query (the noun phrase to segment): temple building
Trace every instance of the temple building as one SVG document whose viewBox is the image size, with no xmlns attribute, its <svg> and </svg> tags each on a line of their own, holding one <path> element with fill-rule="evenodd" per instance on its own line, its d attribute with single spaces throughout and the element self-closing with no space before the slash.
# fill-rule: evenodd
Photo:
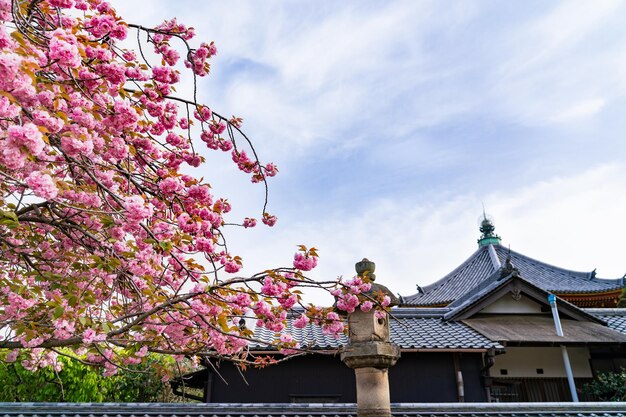
<svg viewBox="0 0 626 417">
<path fill-rule="evenodd" d="M 445 307 L 477 286 L 504 265 L 507 258 L 520 273 L 529 282 L 581 308 L 616 308 L 625 284 L 625 277 L 614 279 L 597 279 L 595 270 L 588 272 L 578 272 L 550 265 L 523 255 L 501 245 L 501 238 L 495 234 L 495 228 L 492 221 L 485 216 L 479 228 L 482 234 L 478 242 L 479 249 L 459 266 L 439 280 L 422 288 L 418 286 L 418 293 L 403 298 L 403 305 L 414 307 Z"/>
<path fill-rule="evenodd" d="M 588 399 L 580 388 L 599 372 L 614 371 L 626 366 L 626 308 L 617 308 L 624 286 L 624 279 L 603 279 L 595 277 L 595 272 L 577 272 L 550 265 L 505 248 L 491 221 L 485 217 L 481 223 L 478 250 L 452 272 L 430 285 L 419 287 L 416 294 L 399 297 L 399 305 L 391 310 L 391 340 L 401 348 L 401 358 L 389 371 L 391 402 L 397 403 L 494 402 L 524 402 L 571 401 L 576 395 L 582 400 Z M 205 368 L 174 382 L 175 391 L 182 394 L 183 386 L 202 389 L 196 398 L 205 402 L 274 403 L 320 402 L 353 403 L 356 397 L 354 373 L 339 360 L 339 352 L 348 342 L 347 338 L 335 339 L 322 333 L 320 327 L 310 324 L 303 329 L 295 329 L 289 324 L 287 329 L 301 345 L 315 352 L 261 370 L 251 369 L 243 373 L 228 362 L 207 362 Z M 256 328 L 255 338 L 270 342 L 278 336 L 264 328 Z M 555 297 L 554 305 L 563 334 L 557 334 L 550 297 Z M 281 355 L 258 345 L 250 348 L 260 354 Z M 562 355 L 565 350 L 568 356 L 566 366 Z"/>
</svg>

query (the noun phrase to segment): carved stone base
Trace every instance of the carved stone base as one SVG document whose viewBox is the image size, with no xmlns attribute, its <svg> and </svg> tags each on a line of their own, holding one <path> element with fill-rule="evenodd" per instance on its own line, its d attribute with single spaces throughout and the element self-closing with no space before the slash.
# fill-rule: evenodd
<svg viewBox="0 0 626 417">
<path fill-rule="evenodd" d="M 394 365 L 400 356 L 400 350 L 399 346 L 388 342 L 371 341 L 369 342 L 353 343 L 345 347 L 341 355 L 341 360 L 349 367 L 353 369 L 363 368 L 367 367 L 379 369 L 385 369 Z"/>
</svg>

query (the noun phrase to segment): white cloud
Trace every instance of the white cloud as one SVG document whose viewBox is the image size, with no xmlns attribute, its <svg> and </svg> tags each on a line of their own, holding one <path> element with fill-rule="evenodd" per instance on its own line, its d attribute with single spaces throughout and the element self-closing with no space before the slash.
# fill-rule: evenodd
<svg viewBox="0 0 626 417">
<path fill-rule="evenodd" d="M 575 270 L 590 271 L 597 267 L 599 277 L 618 278 L 626 273 L 626 265 L 623 254 L 623 238 L 626 234 L 626 219 L 624 215 L 626 208 L 626 164 L 612 164 L 588 169 L 576 175 L 557 177 L 502 195 L 489 196 L 494 203 L 492 210 L 499 220 L 499 229 L 506 243 L 510 243 L 512 248 L 549 263 Z"/>
<path fill-rule="evenodd" d="M 592 98 L 575 103 L 561 111 L 561 112 L 554 115 L 554 120 L 561 123 L 570 123 L 578 121 L 582 119 L 596 115 L 598 113 L 605 107 L 606 101 L 600 98 Z"/>
<path fill-rule="evenodd" d="M 625 94 L 626 88 L 623 57 L 626 52 L 624 45 L 626 34 L 622 29 L 623 2 L 613 1 L 593 3 L 581 1 L 558 2 L 548 13 L 536 16 L 528 21 L 514 22 L 510 30 L 503 29 L 501 39 L 496 42 L 500 63 L 495 66 L 491 99 L 498 103 L 502 108 L 490 108 L 500 114 L 533 126 L 556 123 L 566 129 L 575 118 L 594 116 L 609 103 Z"/>
<path fill-rule="evenodd" d="M 250 273 L 274 266 L 289 265 L 297 243 L 320 247 L 320 265 L 313 275 L 324 280 L 353 274 L 353 264 L 365 255 L 378 263 L 378 278 L 395 292 L 413 294 L 416 284 L 424 285 L 443 276 L 474 252 L 479 232 L 476 223 L 483 202 L 496 219 L 497 231 L 513 249 L 564 268 L 590 270 L 597 267 L 600 276 L 615 277 L 626 271 L 621 240 L 626 233 L 626 168 L 622 162 L 604 163 L 621 157 L 617 151 L 604 153 L 594 169 L 580 159 L 563 164 L 558 177 L 552 165 L 563 147 L 541 148 L 527 152 L 526 142 L 555 141 L 554 130 L 590 133 L 579 153 L 591 152 L 598 143 L 605 149 L 619 149 L 614 125 L 597 122 L 601 116 L 614 115 L 609 121 L 617 123 L 623 118 L 626 87 L 626 40 L 623 2 L 559 2 L 546 4 L 547 12 L 521 8 L 501 21 L 489 14 L 512 6 L 479 2 L 394 2 L 368 3 L 344 2 L 288 3 L 168 1 L 113 2 L 129 20 L 151 25 L 173 15 L 197 27 L 200 39 L 215 39 L 220 52 L 213 62 L 213 73 L 199 91 L 204 101 L 227 115 L 235 113 L 246 118 L 245 129 L 255 141 L 262 156 L 277 158 L 280 166 L 291 166 L 344 152 L 358 152 L 380 165 L 401 167 L 386 181 L 407 184 L 401 197 L 384 189 L 353 202 L 337 191 L 373 181 L 367 174 L 353 179 L 331 178 L 310 192 L 320 196 L 315 218 L 299 218 L 297 204 L 278 216 L 298 220 L 280 222 L 275 229 L 236 230 L 230 242 L 235 253 L 244 256 Z M 528 179 L 524 187 L 488 188 L 494 181 L 478 176 L 462 190 L 452 188 L 444 179 L 470 177 L 472 173 L 460 170 L 470 158 L 490 158 L 494 177 L 505 178 L 510 175 L 533 171 L 536 178 L 550 169 L 550 177 L 538 182 Z M 240 208 L 259 200 L 259 187 L 250 190 L 247 180 L 217 163 L 206 168 L 209 182 L 218 172 L 217 188 L 239 194 L 236 204 L 237 216 L 249 215 Z M 310 163 L 311 170 L 290 181 L 298 186 L 325 175 Z M 445 134 L 467 129 L 467 141 L 450 146 Z M 533 128 L 532 136 L 513 140 L 518 125 Z M 426 184 L 412 184 L 413 173 L 420 173 Z M 429 201 L 416 190 L 428 188 Z M 490 155 L 479 155 L 481 149 L 490 149 Z M 469 190 L 485 190 L 483 196 Z M 436 127 L 444 133 L 431 134 Z"/>
<path fill-rule="evenodd" d="M 316 245 L 321 255 L 319 266 L 311 275 L 321 280 L 333 279 L 339 275 L 352 276 L 354 263 L 364 256 L 376 262 L 378 279 L 393 291 L 406 295 L 414 293 L 416 284 L 425 285 L 442 277 L 456 267 L 477 249 L 476 240 L 479 236 L 477 220 L 481 212 L 481 201 L 494 217 L 498 233 L 503 237 L 503 244 L 534 258 L 563 268 L 586 271 L 597 268 L 599 277 L 616 278 L 626 273 L 622 240 L 626 233 L 626 218 L 623 214 L 626 208 L 626 165 L 597 166 L 570 177 L 556 177 L 515 189 L 484 195 L 464 194 L 449 200 L 424 202 L 368 199 L 355 203 L 353 211 L 346 215 L 330 212 L 320 213 L 318 217 L 281 225 L 275 230 L 240 233 L 234 240 L 248 264 L 247 273 L 279 265 L 288 265 L 296 244 Z"/>
</svg>

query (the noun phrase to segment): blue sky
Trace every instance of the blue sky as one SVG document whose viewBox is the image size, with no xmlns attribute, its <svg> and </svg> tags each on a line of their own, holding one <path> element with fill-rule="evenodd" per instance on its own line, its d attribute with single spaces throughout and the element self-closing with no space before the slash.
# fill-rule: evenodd
<svg viewBox="0 0 626 417">
<path fill-rule="evenodd" d="M 626 3 L 577 1 L 390 1 L 298 1 L 199 1 L 113 0 L 114 7 L 129 21 L 152 25 L 173 16 L 198 30 L 198 40 L 214 40 L 219 51 L 212 63 L 212 74 L 200 84 L 200 98 L 218 112 L 244 117 L 244 130 L 254 141 L 262 159 L 275 161 L 282 172 L 271 182 L 270 211 L 280 218 L 276 228 L 232 233 L 231 245 L 247 262 L 246 273 L 289 263 L 297 243 L 320 248 L 320 268 L 311 275 L 322 280 L 353 274 L 353 263 L 365 256 L 377 262 L 378 277 L 394 291 L 406 295 L 449 272 L 476 249 L 477 221 L 483 206 L 495 218 L 497 231 L 512 249 L 565 268 L 588 271 L 597 268 L 599 277 L 617 278 L 626 273 L 624 237 L 626 233 L 626 143 L 623 139 L 626 122 Z M 217 154 L 201 172 L 221 195 L 227 195 L 235 206 L 234 216 L 256 215 L 263 191 L 232 170 L 226 158 Z"/>
</svg>

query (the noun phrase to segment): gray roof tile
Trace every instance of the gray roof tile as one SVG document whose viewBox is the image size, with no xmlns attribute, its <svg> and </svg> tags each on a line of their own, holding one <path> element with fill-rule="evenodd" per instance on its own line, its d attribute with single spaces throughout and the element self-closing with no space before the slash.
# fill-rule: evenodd
<svg viewBox="0 0 626 417">
<path fill-rule="evenodd" d="M 499 349 L 504 348 L 498 343 L 494 343 L 468 326 L 460 322 L 448 322 L 444 321 L 440 318 L 408 318 L 401 318 L 391 321 L 391 340 L 403 349 L 482 349 L 495 348 Z"/>
<path fill-rule="evenodd" d="M 417 349 L 487 349 L 491 348 L 502 349 L 502 345 L 487 338 L 462 322 L 442 320 L 444 316 L 454 310 L 450 308 L 419 308 L 399 307 L 391 310 L 392 317 L 390 321 L 391 329 L 391 341 L 406 350 Z M 288 319 L 288 325 L 285 331 L 292 334 L 302 347 L 323 350 L 336 350 L 347 344 L 348 340 L 345 335 L 341 335 L 339 339 L 324 334 L 319 326 L 309 324 L 303 329 L 296 329 L 291 324 L 293 319 Z M 626 308 L 620 309 L 580 309 L 585 312 L 594 315 L 607 323 L 608 327 L 626 334 Z M 256 328 L 254 337 L 266 343 L 251 345 L 255 349 L 261 349 L 266 347 L 278 338 L 279 334 L 263 328 Z"/>
<path fill-rule="evenodd" d="M 356 417 L 356 404 L 197 404 L 148 403 L 134 404 L 106 403 L 100 404 L 78 403 L 0 403 L 0 417 L 101 417 L 108 416 L 131 417 L 268 417 Z M 626 403 L 460 403 L 416 404 L 391 404 L 392 417 L 473 417 L 493 417 L 497 416 L 510 417 L 590 417 L 594 416 L 615 417 L 626 417 Z"/>
<path fill-rule="evenodd" d="M 400 308 L 392 310 L 393 317 L 390 321 L 391 341 L 397 344 L 403 349 L 476 349 L 503 348 L 499 343 L 491 341 L 468 326 L 460 322 L 447 322 L 442 320 L 442 315 L 449 309 L 427 309 L 430 311 L 420 311 L 421 309 Z M 302 347 L 313 349 L 337 349 L 349 343 L 346 335 L 341 335 L 339 339 L 324 334 L 319 326 L 309 324 L 303 329 L 295 329 L 291 324 L 293 319 L 288 319 L 288 325 L 285 331 L 292 334 Z M 279 334 L 263 328 L 256 328 L 254 337 L 269 344 L 278 338 Z M 259 344 L 252 347 L 259 349 L 263 346 Z"/>
<path fill-rule="evenodd" d="M 584 309 L 585 311 L 594 315 L 602 319 L 607 323 L 608 327 L 620 332 L 626 334 L 626 308 L 616 308 L 612 309 Z"/>
<path fill-rule="evenodd" d="M 597 278 L 590 272 L 583 272 L 573 271 L 553 266 L 526 256 L 499 245 L 493 245 L 499 260 L 503 265 L 510 254 L 512 263 L 528 281 L 545 290 L 556 293 L 587 293 L 600 292 L 623 288 L 624 284 L 623 279 L 603 279 Z M 484 245 L 452 272 L 430 285 L 423 287 L 422 292 L 412 295 L 403 297 L 404 305 L 422 306 L 445 305 L 455 300 L 479 284 L 495 272 L 494 266 L 489 256 L 488 247 Z"/>
</svg>

